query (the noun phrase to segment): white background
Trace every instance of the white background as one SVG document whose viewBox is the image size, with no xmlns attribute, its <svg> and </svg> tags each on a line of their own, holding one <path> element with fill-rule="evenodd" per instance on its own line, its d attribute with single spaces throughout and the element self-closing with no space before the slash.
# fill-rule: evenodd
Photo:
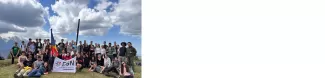
<svg viewBox="0 0 325 78">
<path fill-rule="evenodd" d="M 203 78 L 207 77 L 214 78 L 325 78 L 325 0 L 142 0 L 142 36 L 143 43 L 142 48 L 143 69 L 142 74 L 142 78 Z"/>
</svg>

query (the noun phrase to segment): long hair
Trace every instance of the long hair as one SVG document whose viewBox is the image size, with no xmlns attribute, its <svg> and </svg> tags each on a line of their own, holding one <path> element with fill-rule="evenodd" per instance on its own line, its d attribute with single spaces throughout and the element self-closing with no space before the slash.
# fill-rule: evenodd
<svg viewBox="0 0 325 78">
<path fill-rule="evenodd" d="M 122 63 L 121 66 L 121 73 L 124 74 L 124 67 Z M 129 70 L 128 64 L 127 66 L 125 62 L 126 73 L 127 72 L 129 72 L 128 68 Z"/>
</svg>

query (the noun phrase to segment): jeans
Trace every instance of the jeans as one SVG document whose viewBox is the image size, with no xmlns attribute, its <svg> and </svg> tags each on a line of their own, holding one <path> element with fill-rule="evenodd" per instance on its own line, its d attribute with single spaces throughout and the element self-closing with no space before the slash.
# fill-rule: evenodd
<svg viewBox="0 0 325 78">
<path fill-rule="evenodd" d="M 42 72 L 38 69 L 33 69 L 28 75 L 28 77 L 40 77 L 41 76 L 43 72 Z"/>
</svg>

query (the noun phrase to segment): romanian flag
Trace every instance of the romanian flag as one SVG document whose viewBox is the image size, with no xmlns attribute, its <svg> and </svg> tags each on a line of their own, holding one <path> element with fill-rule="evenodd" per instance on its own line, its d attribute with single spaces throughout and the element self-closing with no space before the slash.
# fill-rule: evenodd
<svg viewBox="0 0 325 78">
<path fill-rule="evenodd" d="M 58 56 L 58 51 L 55 44 L 55 40 L 53 36 L 52 29 L 51 30 L 51 55 L 56 56 Z"/>
</svg>

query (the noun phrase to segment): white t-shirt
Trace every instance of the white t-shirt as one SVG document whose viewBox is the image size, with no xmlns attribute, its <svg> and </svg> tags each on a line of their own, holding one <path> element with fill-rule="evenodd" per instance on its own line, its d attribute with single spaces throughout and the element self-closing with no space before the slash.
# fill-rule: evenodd
<svg viewBox="0 0 325 78">
<path fill-rule="evenodd" d="M 26 45 L 21 45 L 21 51 L 25 51 Z"/>
<path fill-rule="evenodd" d="M 101 53 L 101 48 L 96 48 L 95 51 L 96 55 L 98 53 Z"/>
<path fill-rule="evenodd" d="M 74 51 L 71 51 L 70 55 L 71 53 L 71 56 L 74 55 Z"/>
<path fill-rule="evenodd" d="M 102 55 L 106 53 L 106 50 L 103 48 L 101 48 L 101 53 Z"/>
</svg>

